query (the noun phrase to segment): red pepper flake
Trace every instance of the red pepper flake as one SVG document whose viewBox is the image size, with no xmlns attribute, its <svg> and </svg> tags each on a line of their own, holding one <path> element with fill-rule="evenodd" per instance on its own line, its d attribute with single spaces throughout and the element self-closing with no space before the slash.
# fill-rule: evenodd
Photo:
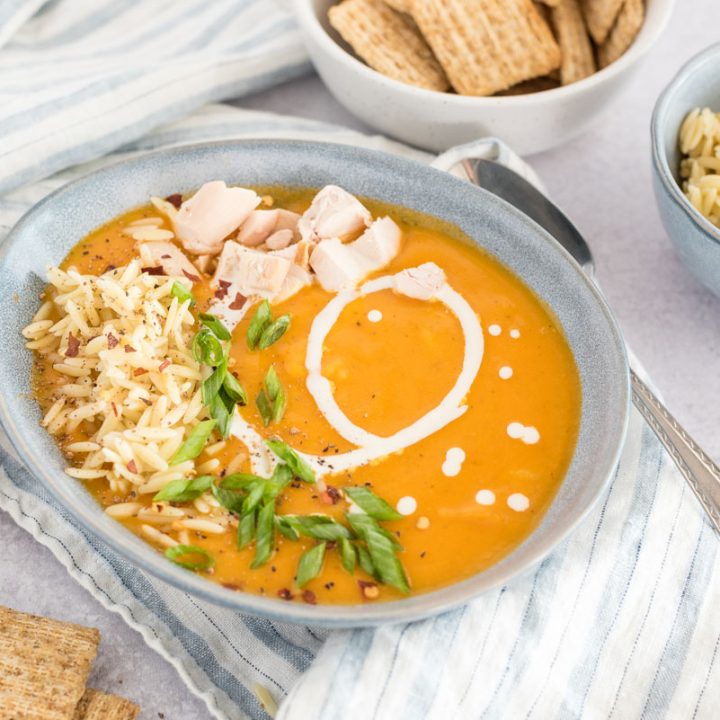
<svg viewBox="0 0 720 720">
<path fill-rule="evenodd" d="M 200 279 L 198 275 L 195 275 L 191 273 L 184 269 L 183 268 L 183 273 L 187 278 L 193 282 L 198 282 Z"/>
<path fill-rule="evenodd" d="M 148 371 L 147 369 L 141 368 L 137 368 L 133 373 L 134 377 L 140 376 L 147 373 Z"/>
<path fill-rule="evenodd" d="M 127 467 L 129 471 L 137 475 L 138 471 L 135 461 L 132 459 L 127 463 Z"/>
<path fill-rule="evenodd" d="M 341 495 L 340 491 L 336 488 L 332 486 L 328 485 L 325 491 L 321 493 L 320 498 L 323 503 L 327 505 L 334 505 L 338 503 L 341 499 Z"/>
<path fill-rule="evenodd" d="M 116 267 L 114 264 L 108 264 L 106 267 L 104 272 L 108 272 L 113 270 L 117 268 Z"/>
<path fill-rule="evenodd" d="M 362 594 L 365 599 L 375 599 L 379 596 L 380 592 L 377 583 L 360 580 L 357 580 L 358 584 Z"/>
<path fill-rule="evenodd" d="M 118 417 L 118 412 L 116 404 L 113 402 L 112 401 L 111 405 L 113 412 L 116 417 Z"/>
<path fill-rule="evenodd" d="M 183 201 L 182 199 L 182 195 L 178 193 L 169 195 L 164 199 L 171 204 L 178 210 L 181 206 Z"/>
<path fill-rule="evenodd" d="M 119 340 L 112 333 L 108 333 L 107 335 L 107 339 L 108 347 L 109 348 L 111 349 L 115 347 L 119 344 Z"/>
<path fill-rule="evenodd" d="M 171 255 L 169 254 L 165 254 L 161 256 L 161 259 L 167 259 L 171 258 Z"/>
<path fill-rule="evenodd" d="M 230 590 L 237 591 L 242 591 L 244 586 L 236 584 L 232 583 L 221 583 L 223 587 Z"/>
<path fill-rule="evenodd" d="M 288 601 L 292 601 L 294 598 L 294 596 L 290 590 L 286 588 L 281 588 L 283 589 L 278 590 L 277 595 L 282 599 Z"/>
<path fill-rule="evenodd" d="M 219 288 L 214 293 L 216 299 L 221 300 L 225 298 L 228 293 L 228 289 L 231 285 L 231 282 L 220 279 L 218 281 Z"/>
<path fill-rule="evenodd" d="M 151 275 L 155 276 L 159 276 L 166 275 L 162 267 L 156 266 L 158 267 L 143 267 L 141 272 Z"/>
<path fill-rule="evenodd" d="M 124 347 L 124 351 L 127 353 L 132 353 L 136 352 L 135 348 L 129 345 L 125 345 Z"/>
<path fill-rule="evenodd" d="M 71 333 L 69 333 L 68 339 L 68 343 L 67 348 L 65 354 L 66 357 L 75 357 L 79 354 L 80 340 Z"/>
<path fill-rule="evenodd" d="M 238 310 L 242 309 L 248 299 L 240 293 L 237 292 L 233 301 L 228 307 L 232 310 Z"/>
<path fill-rule="evenodd" d="M 158 368 L 158 371 L 161 372 L 168 367 L 171 363 L 170 359 L 165 359 L 160 365 Z"/>
<path fill-rule="evenodd" d="M 308 589 L 303 591 L 302 596 L 303 600 L 307 603 L 313 605 L 317 605 L 317 600 L 316 596 L 314 592 Z"/>
</svg>

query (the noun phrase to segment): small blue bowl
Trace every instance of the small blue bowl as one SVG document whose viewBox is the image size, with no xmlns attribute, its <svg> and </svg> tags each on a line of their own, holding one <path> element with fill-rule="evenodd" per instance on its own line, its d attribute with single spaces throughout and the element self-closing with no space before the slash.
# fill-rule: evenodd
<svg viewBox="0 0 720 720">
<path fill-rule="evenodd" d="M 680 257 L 694 275 L 715 294 L 720 295 L 720 230 L 698 212 L 683 193 L 679 174 L 681 156 L 678 139 L 681 125 L 687 114 L 695 107 L 708 107 L 720 112 L 720 42 L 708 48 L 685 64 L 661 95 L 655 107 L 651 122 L 653 182 L 656 199 L 664 226 Z"/>
</svg>

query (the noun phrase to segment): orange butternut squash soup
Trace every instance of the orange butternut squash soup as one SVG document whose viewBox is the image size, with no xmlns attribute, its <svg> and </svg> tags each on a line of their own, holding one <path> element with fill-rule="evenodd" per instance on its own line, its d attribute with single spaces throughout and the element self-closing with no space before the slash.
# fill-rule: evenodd
<svg viewBox="0 0 720 720">
<path fill-rule="evenodd" d="M 187 197 L 171 196 L 122 215 L 80 241 L 60 267 L 50 267 L 41 306 L 24 334 L 35 353 L 34 382 L 46 429 L 54 435 L 68 460 L 67 474 L 83 482 L 107 512 L 176 563 L 229 588 L 298 602 L 335 604 L 390 600 L 439 588 L 478 573 L 506 556 L 538 525 L 562 481 L 576 445 L 581 402 L 578 372 L 563 333 L 548 308 L 516 277 L 451 226 L 407 209 L 359 199 L 332 185 L 320 190 L 231 188 L 214 181 Z"/>
</svg>

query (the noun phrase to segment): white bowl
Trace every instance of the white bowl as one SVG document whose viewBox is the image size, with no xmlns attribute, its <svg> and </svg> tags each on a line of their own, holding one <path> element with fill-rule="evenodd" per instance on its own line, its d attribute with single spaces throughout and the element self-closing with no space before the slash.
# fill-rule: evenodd
<svg viewBox="0 0 720 720">
<path fill-rule="evenodd" d="M 327 22 L 327 10 L 337 0 L 295 0 L 296 12 L 309 54 L 322 79 L 339 102 L 364 121 L 384 133 L 419 147 L 439 151 L 485 136 L 499 137 L 521 154 L 535 153 L 558 145 L 589 128 L 608 108 L 636 71 L 640 61 L 657 41 L 668 22 L 675 0 L 647 0 L 646 20 L 632 47 L 618 61 L 590 77 L 571 85 L 528 95 L 493 97 L 470 97 L 421 89 L 386 77 L 368 67 L 354 56 Z"/>
</svg>

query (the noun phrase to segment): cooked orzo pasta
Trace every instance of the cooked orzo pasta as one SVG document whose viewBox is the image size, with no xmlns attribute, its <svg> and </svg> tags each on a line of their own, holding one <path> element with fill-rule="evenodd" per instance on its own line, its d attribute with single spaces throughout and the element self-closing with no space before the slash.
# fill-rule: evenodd
<svg viewBox="0 0 720 720">
<path fill-rule="evenodd" d="M 715 225 L 720 227 L 720 114 L 708 108 L 701 109 L 696 108 L 688 114 L 681 127 L 679 142 L 683 156 L 680 168 L 683 190 L 695 208 Z"/>
</svg>

